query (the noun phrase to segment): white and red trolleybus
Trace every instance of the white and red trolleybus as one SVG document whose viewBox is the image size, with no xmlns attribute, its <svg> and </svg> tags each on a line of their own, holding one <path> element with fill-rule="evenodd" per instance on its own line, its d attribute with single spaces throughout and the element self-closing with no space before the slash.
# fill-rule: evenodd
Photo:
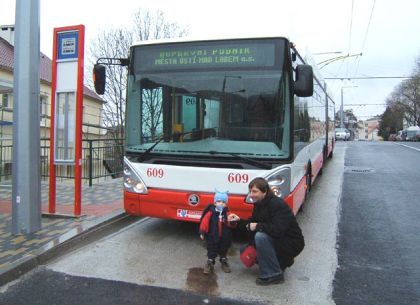
<svg viewBox="0 0 420 305">
<path fill-rule="evenodd" d="M 334 132 L 334 105 L 318 79 L 314 76 L 312 67 L 306 64 L 287 38 L 267 38 L 190 41 L 144 42 L 131 46 L 128 63 L 128 75 L 126 113 L 124 170 L 124 208 L 129 214 L 198 222 L 203 209 L 212 202 L 215 190 L 229 191 L 229 209 L 241 217 L 248 217 L 252 209 L 252 203 L 247 196 L 249 182 L 256 177 L 266 177 L 275 195 L 283 197 L 295 214 L 299 210 L 312 183 L 322 169 L 327 157 L 332 155 Z M 96 79 L 103 79 L 98 71 L 105 72 L 103 66 L 95 65 Z"/>
</svg>

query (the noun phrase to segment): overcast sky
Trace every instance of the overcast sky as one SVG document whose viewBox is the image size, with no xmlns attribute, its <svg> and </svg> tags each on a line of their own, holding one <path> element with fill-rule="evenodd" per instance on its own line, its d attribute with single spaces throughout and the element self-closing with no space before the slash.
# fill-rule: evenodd
<svg viewBox="0 0 420 305">
<path fill-rule="evenodd" d="M 250 36 L 286 36 L 296 44 L 301 53 L 343 52 L 339 54 L 314 55 L 318 63 L 333 57 L 363 53 L 363 55 L 351 57 L 341 61 L 335 61 L 320 70 L 325 78 L 338 77 L 407 76 L 413 71 L 416 58 L 420 56 L 420 17 L 420 0 L 292 0 L 261 0 L 257 1 L 235 0 L 188 1 L 184 0 L 120 0 L 116 1 L 104 0 L 73 0 L 69 1 L 41 0 L 41 51 L 51 57 L 53 28 L 72 25 L 84 24 L 86 28 L 86 45 L 95 38 L 99 31 L 118 27 L 130 27 L 133 19 L 133 12 L 139 8 L 154 10 L 159 9 L 164 12 L 168 20 L 189 28 L 190 37 L 199 38 Z M 403 79 L 373 79 L 369 80 L 325 80 L 332 92 L 336 102 L 336 110 L 340 106 L 342 89 L 344 93 L 344 109 L 352 108 L 359 119 L 366 119 L 377 114 L 383 114 L 385 99 Z M 1 0 L 0 25 L 14 24 L 15 14 L 15 0 Z"/>
</svg>

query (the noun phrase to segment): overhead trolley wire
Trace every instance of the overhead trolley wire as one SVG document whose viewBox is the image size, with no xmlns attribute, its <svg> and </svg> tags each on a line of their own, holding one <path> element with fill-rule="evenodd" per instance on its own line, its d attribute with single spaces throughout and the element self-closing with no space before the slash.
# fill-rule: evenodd
<svg viewBox="0 0 420 305">
<path fill-rule="evenodd" d="M 363 52 L 366 42 L 368 34 L 370 27 L 373 14 L 375 6 L 376 0 L 374 0 L 373 3 L 369 19 L 367 27 L 363 41 L 362 48 L 361 52 L 362 51 Z"/>
<path fill-rule="evenodd" d="M 348 49 L 347 53 L 350 54 L 351 41 L 352 31 L 353 17 L 354 1 L 355 0 L 352 0 L 351 12 L 350 19 L 349 37 L 348 40 Z"/>
<path fill-rule="evenodd" d="M 350 23 L 349 32 L 348 43 L 348 47 L 347 54 L 350 54 L 351 45 L 352 31 L 353 22 L 354 4 L 354 0 L 352 0 L 351 5 Z M 347 62 L 347 70 L 345 74 L 348 75 L 349 70 L 349 66 Z"/>
<path fill-rule="evenodd" d="M 369 31 L 371 23 L 374 10 L 375 6 L 376 0 L 373 0 L 373 3 L 369 19 L 366 31 L 364 37 L 362 45 L 361 53 L 363 53 L 365 46 Z M 354 76 L 355 75 L 358 73 L 358 70 L 361 58 L 359 58 L 357 64 L 355 72 Z"/>
</svg>

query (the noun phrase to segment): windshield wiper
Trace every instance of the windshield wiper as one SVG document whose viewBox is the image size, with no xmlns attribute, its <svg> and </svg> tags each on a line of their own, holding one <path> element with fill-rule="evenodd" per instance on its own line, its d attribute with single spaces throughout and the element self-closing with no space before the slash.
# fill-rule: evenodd
<svg viewBox="0 0 420 305">
<path fill-rule="evenodd" d="M 271 165 L 257 160 L 245 157 L 235 153 L 225 152 L 220 152 L 212 150 L 212 151 L 203 152 L 213 155 L 216 154 L 227 154 L 234 157 L 246 162 L 247 163 L 253 165 L 255 165 L 263 169 L 272 169 Z M 164 140 L 170 139 L 176 136 L 182 136 L 193 133 L 193 131 L 187 131 L 189 132 L 179 133 L 179 132 L 171 134 L 172 135 L 162 137 L 159 139 L 151 146 L 146 150 L 138 157 L 138 161 L 141 162 L 145 161 L 145 157 L 161 142 Z"/>
<path fill-rule="evenodd" d="M 164 140 L 168 140 L 173 138 L 174 137 L 181 137 L 190 134 L 192 134 L 203 131 L 212 129 L 213 128 L 208 128 L 206 129 L 200 129 L 183 132 L 175 132 L 172 134 L 168 136 L 164 136 L 159 139 L 151 146 L 142 153 L 138 158 L 139 162 L 144 162 L 142 161 L 146 160 L 146 156 L 161 142 Z M 212 133 L 210 136 L 213 135 Z"/>
<path fill-rule="evenodd" d="M 263 169 L 272 169 L 272 167 L 271 165 L 264 162 L 259 161 L 254 159 L 248 158 L 235 153 L 225 152 L 212 151 L 208 151 L 209 154 L 227 154 L 237 158 L 244 161 L 249 164 L 258 166 L 259 167 Z"/>
<path fill-rule="evenodd" d="M 151 146 L 146 150 L 138 157 L 138 161 L 141 162 L 145 161 L 145 157 L 161 142 L 164 140 L 172 139 L 173 137 L 178 136 L 182 136 L 193 133 L 191 132 L 193 131 L 190 131 L 182 133 L 178 132 L 172 133 L 172 134 L 168 136 L 164 136 L 159 139 Z"/>
</svg>

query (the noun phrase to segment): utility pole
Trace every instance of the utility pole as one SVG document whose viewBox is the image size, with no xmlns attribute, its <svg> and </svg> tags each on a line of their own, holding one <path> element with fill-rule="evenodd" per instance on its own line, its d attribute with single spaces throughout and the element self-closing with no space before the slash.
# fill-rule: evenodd
<svg viewBox="0 0 420 305">
<path fill-rule="evenodd" d="M 359 86 L 345 86 L 341 87 L 341 99 L 340 116 L 340 127 L 343 128 L 344 128 L 344 115 L 343 106 L 344 102 L 343 101 L 344 99 L 343 94 L 344 96 L 343 91 L 344 88 L 350 88 L 357 87 Z"/>
<path fill-rule="evenodd" d="M 14 80 L 13 143 L 13 158 L 12 173 L 13 177 L 12 186 L 12 234 L 27 234 L 39 230 L 41 226 L 40 166 L 40 127 L 39 123 L 40 115 L 39 99 L 40 85 L 39 79 L 40 45 L 39 39 L 40 33 L 40 17 L 39 0 L 16 0 L 16 32 L 14 51 Z"/>
<path fill-rule="evenodd" d="M 343 110 L 343 86 L 341 89 L 341 99 L 340 114 L 340 127 L 343 128 L 344 128 L 344 124 L 343 115 L 344 117 Z"/>
</svg>

